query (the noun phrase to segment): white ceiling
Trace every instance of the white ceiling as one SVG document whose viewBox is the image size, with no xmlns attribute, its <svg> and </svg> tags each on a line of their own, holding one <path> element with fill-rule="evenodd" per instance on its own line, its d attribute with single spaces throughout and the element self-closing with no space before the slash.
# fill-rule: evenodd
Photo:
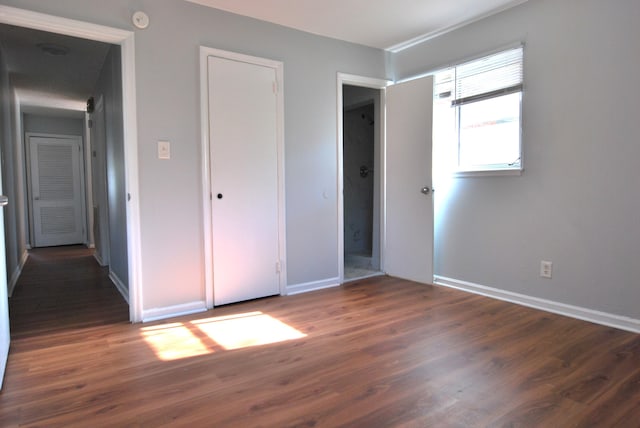
<svg viewBox="0 0 640 428">
<path fill-rule="evenodd" d="M 274 23 L 315 34 L 382 49 L 397 50 L 409 42 L 429 38 L 525 2 L 527 0 L 185 0 L 191 2 Z"/>
<path fill-rule="evenodd" d="M 396 50 L 411 41 L 431 37 L 524 2 L 525 0 L 185 0 L 320 35 L 378 48 Z M 0 23 L 0 45 L 24 110 L 28 112 L 39 113 L 82 115 L 86 101 L 91 94 L 109 46 L 103 43 L 7 25 Z M 51 43 L 68 47 L 68 54 L 61 56 L 53 56 L 45 53 L 37 45 L 42 43 Z"/>
</svg>

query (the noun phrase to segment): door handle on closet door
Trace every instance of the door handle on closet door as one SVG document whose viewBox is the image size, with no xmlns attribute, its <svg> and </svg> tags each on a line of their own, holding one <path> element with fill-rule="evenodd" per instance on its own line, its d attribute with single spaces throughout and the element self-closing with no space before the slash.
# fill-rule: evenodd
<svg viewBox="0 0 640 428">
<path fill-rule="evenodd" d="M 8 205 L 8 197 L 4 195 L 0 195 L 0 206 L 4 206 Z"/>
</svg>

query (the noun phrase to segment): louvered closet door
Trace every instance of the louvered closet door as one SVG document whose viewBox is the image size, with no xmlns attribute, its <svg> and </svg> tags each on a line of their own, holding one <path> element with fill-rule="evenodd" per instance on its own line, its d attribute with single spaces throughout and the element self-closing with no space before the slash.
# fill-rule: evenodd
<svg viewBox="0 0 640 428">
<path fill-rule="evenodd" d="M 33 136 L 29 138 L 31 169 L 31 194 L 32 200 L 34 244 L 39 247 L 78 244 L 84 242 L 84 216 L 82 210 L 81 149 L 79 138 L 60 138 L 38 137 Z"/>
</svg>

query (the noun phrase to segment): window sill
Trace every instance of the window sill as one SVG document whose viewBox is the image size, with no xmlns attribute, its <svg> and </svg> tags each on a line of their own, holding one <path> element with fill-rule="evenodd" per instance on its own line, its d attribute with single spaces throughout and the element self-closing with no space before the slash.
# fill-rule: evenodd
<svg viewBox="0 0 640 428">
<path fill-rule="evenodd" d="M 523 168 L 512 168 L 510 169 L 504 169 L 482 170 L 464 170 L 456 171 L 451 175 L 456 178 L 472 177 L 491 176 L 522 176 Z"/>
</svg>

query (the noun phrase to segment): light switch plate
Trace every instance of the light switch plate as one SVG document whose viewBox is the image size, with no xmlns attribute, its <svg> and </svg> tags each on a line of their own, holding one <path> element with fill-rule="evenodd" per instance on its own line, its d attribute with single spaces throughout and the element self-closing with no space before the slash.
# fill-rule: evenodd
<svg viewBox="0 0 640 428">
<path fill-rule="evenodd" d="M 158 159 L 170 159 L 170 142 L 166 141 L 158 141 Z"/>
</svg>

